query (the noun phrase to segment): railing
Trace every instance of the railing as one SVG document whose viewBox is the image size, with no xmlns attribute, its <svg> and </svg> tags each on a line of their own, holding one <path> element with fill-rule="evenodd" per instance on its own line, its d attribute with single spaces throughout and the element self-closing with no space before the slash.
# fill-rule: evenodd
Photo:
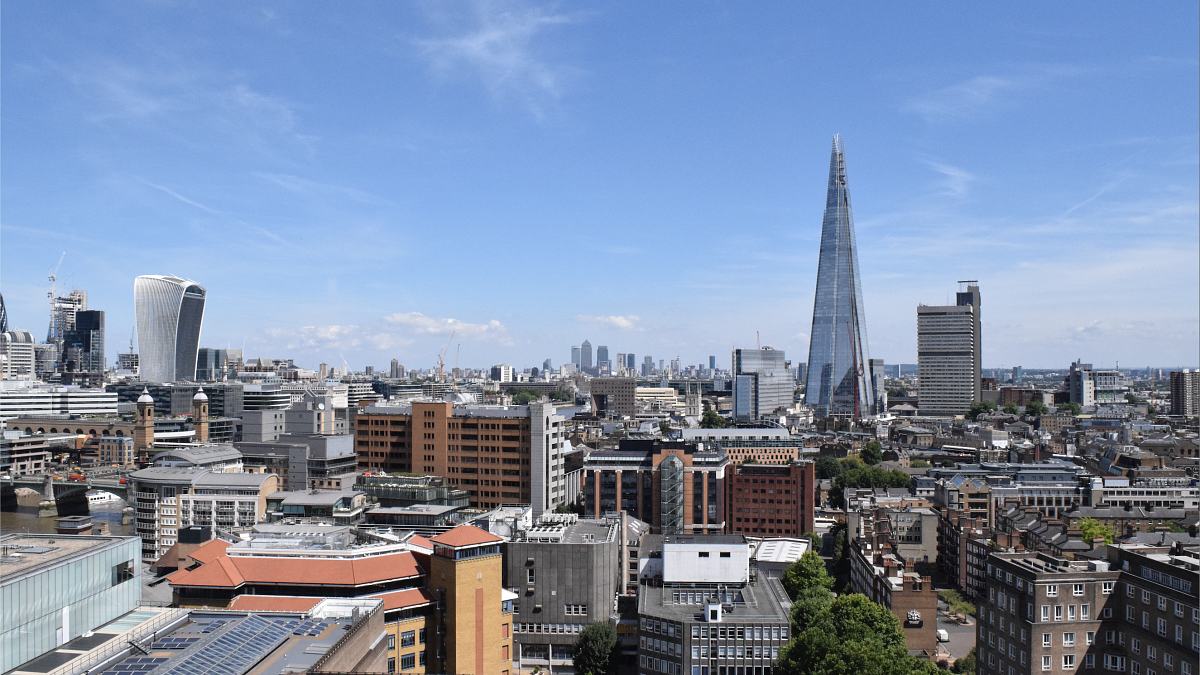
<svg viewBox="0 0 1200 675">
<path fill-rule="evenodd" d="M 173 609 L 164 612 L 116 639 L 111 640 L 102 648 L 88 652 L 50 671 L 45 675 L 68 675 L 90 671 L 97 666 L 111 660 L 120 654 L 131 650 L 130 642 L 140 645 L 148 636 L 152 639 L 161 631 L 185 620 L 189 611 L 182 609 Z"/>
<path fill-rule="evenodd" d="M 321 668 L 328 659 L 337 652 L 338 649 L 352 637 L 367 623 L 370 618 L 382 608 L 382 602 L 368 611 L 360 615 L 359 620 L 347 629 L 339 640 L 332 645 L 325 653 L 321 655 L 311 667 L 306 672 L 312 673 L 319 672 Z"/>
</svg>

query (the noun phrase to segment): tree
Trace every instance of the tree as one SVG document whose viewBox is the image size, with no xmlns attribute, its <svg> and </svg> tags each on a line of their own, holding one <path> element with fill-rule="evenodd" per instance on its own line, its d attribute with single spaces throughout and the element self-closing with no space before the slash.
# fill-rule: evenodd
<svg viewBox="0 0 1200 675">
<path fill-rule="evenodd" d="M 886 471 L 876 467 L 857 467 L 848 469 L 835 479 L 833 489 L 830 496 L 831 503 L 836 507 L 840 508 L 844 506 L 844 489 L 849 488 L 883 487 L 908 488 L 912 479 L 902 471 L 898 470 Z"/>
<path fill-rule="evenodd" d="M 817 479 L 831 479 L 835 478 L 843 473 L 844 469 L 843 465 L 836 459 L 832 457 L 822 457 L 817 460 L 815 470 Z"/>
<path fill-rule="evenodd" d="M 950 669 L 952 673 L 967 674 L 973 675 L 977 672 L 976 654 L 976 650 L 973 646 L 966 656 L 957 659 Z"/>
<path fill-rule="evenodd" d="M 976 420 L 980 415 L 990 413 L 995 411 L 997 407 L 995 403 L 988 401 L 976 401 L 971 404 L 968 414 L 968 417 L 972 420 Z"/>
<path fill-rule="evenodd" d="M 572 391 L 556 390 L 552 390 L 548 395 L 551 400 L 563 402 L 568 401 L 574 401 L 574 395 Z"/>
<path fill-rule="evenodd" d="M 540 396 L 535 392 L 527 390 L 517 390 L 513 395 L 513 401 L 514 405 L 526 405 L 532 402 L 539 400 Z"/>
<path fill-rule="evenodd" d="M 823 536 L 815 532 L 808 532 L 801 535 L 803 538 L 807 539 L 811 542 L 810 550 L 815 551 L 819 553 L 823 547 Z"/>
<path fill-rule="evenodd" d="M 1085 517 L 1079 520 L 1078 527 L 1083 536 L 1084 541 L 1090 543 L 1095 537 L 1103 537 L 1106 545 L 1112 545 L 1116 532 L 1112 527 L 1100 523 L 1095 518 Z"/>
<path fill-rule="evenodd" d="M 1030 401 L 1025 407 L 1025 415 L 1036 417 L 1040 417 L 1048 413 L 1049 411 L 1048 407 L 1043 403 L 1039 401 Z"/>
<path fill-rule="evenodd" d="M 882 462 L 882 445 L 877 441 L 874 440 L 867 443 L 859 453 L 859 458 L 865 463 L 872 466 Z"/>
<path fill-rule="evenodd" d="M 1056 409 L 1057 413 L 1075 416 L 1079 415 L 1082 411 L 1081 405 L 1075 402 L 1068 402 L 1061 403 L 1056 405 Z"/>
<path fill-rule="evenodd" d="M 1019 413 L 1019 407 L 1014 403 L 1007 403 L 1002 409 L 1005 414 L 1016 415 Z"/>
<path fill-rule="evenodd" d="M 810 588 L 824 588 L 827 592 L 833 585 L 833 580 L 826 571 L 824 562 L 816 551 L 811 550 L 804 553 L 801 558 L 788 567 L 782 580 L 782 584 L 792 598 L 798 597 L 801 592 Z"/>
<path fill-rule="evenodd" d="M 931 468 L 930 462 L 923 460 L 912 460 L 910 464 L 911 468 Z"/>
<path fill-rule="evenodd" d="M 583 629 L 573 646 L 574 671 L 583 675 L 615 675 L 620 661 L 620 654 L 616 631 L 612 625 L 606 622 L 593 622 Z"/>
<path fill-rule="evenodd" d="M 1131 405 L 1136 405 L 1139 403 L 1143 402 L 1137 395 L 1131 392 L 1126 392 L 1124 396 L 1125 400 Z"/>
<path fill-rule="evenodd" d="M 727 421 L 723 417 L 713 410 L 706 410 L 703 414 L 700 426 L 703 428 L 724 428 L 728 426 Z"/>
<path fill-rule="evenodd" d="M 890 612 L 859 593 L 836 597 L 822 612 L 819 598 L 805 597 L 800 610 L 794 610 L 798 631 L 780 656 L 779 670 L 786 675 L 911 675 L 915 673 L 929 673 L 928 664 L 908 656 L 904 635 L 895 616 Z"/>
</svg>

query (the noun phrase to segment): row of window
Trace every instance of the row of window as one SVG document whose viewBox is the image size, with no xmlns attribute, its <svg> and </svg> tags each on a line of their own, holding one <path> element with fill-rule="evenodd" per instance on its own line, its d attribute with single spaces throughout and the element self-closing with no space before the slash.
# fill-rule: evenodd
<svg viewBox="0 0 1200 675">
<path fill-rule="evenodd" d="M 400 670 L 405 671 L 414 669 L 419 665 L 423 668 L 426 664 L 426 652 L 423 650 L 416 653 L 410 653 L 401 655 L 399 659 Z M 393 673 L 397 672 L 397 659 L 393 657 L 387 659 L 387 673 Z"/>
</svg>

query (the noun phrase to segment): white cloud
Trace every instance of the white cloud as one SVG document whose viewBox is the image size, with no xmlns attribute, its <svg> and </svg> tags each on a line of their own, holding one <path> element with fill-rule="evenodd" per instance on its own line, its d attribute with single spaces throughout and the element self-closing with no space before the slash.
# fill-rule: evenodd
<svg viewBox="0 0 1200 675">
<path fill-rule="evenodd" d="M 570 69 L 549 63 L 534 54 L 533 40 L 548 28 L 569 23 L 572 18 L 523 3 L 482 0 L 473 4 L 472 27 L 448 37 L 416 40 L 416 44 L 439 71 L 448 71 L 463 66 L 477 73 L 494 96 L 501 98 L 513 96 L 519 99 L 538 117 L 542 117 L 546 107 L 556 102 L 561 96 L 565 79 Z"/>
<path fill-rule="evenodd" d="M 991 76 L 978 76 L 964 82 L 933 91 L 909 100 L 903 109 L 915 113 L 930 123 L 948 118 L 965 118 L 981 112 L 984 108 L 993 103 L 998 94 L 1019 87 L 1020 83 L 1017 79 Z"/>
<path fill-rule="evenodd" d="M 340 325 L 306 326 L 293 329 L 272 329 L 265 331 L 267 335 L 286 344 L 287 349 L 318 351 L 347 351 L 362 347 L 383 350 L 412 345 L 435 336 L 449 336 L 453 332 L 456 338 L 492 341 L 504 346 L 512 346 L 512 341 L 506 327 L 495 319 L 478 325 L 455 319 L 429 317 L 417 312 L 389 314 L 376 323 L 360 325 Z M 445 343 L 440 341 L 436 348 L 439 352 Z"/>
<path fill-rule="evenodd" d="M 505 344 L 508 339 L 507 329 L 496 319 L 482 324 L 474 324 L 455 319 L 429 317 L 417 312 L 391 314 L 383 318 L 386 324 L 407 330 L 414 334 L 438 334 L 449 335 L 452 331 L 461 336 L 496 338 Z"/>
<path fill-rule="evenodd" d="M 589 323 L 595 323 L 623 330 L 640 331 L 645 330 L 637 324 L 641 318 L 635 315 L 617 316 L 605 316 L 577 315 L 576 319 L 582 322 Z"/>
<path fill-rule="evenodd" d="M 960 198 L 965 196 L 971 183 L 977 180 L 975 176 L 963 169 L 954 166 L 926 160 L 927 165 L 945 177 L 941 184 L 944 195 Z"/>
</svg>

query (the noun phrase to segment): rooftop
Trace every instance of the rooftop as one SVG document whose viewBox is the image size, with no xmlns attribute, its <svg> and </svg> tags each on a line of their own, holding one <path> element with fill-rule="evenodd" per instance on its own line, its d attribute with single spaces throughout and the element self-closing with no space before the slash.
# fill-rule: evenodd
<svg viewBox="0 0 1200 675">
<path fill-rule="evenodd" d="M 0 584 L 7 584 L 25 576 L 71 560 L 95 554 L 106 549 L 116 547 L 131 541 L 139 541 L 136 537 L 78 535 L 47 535 L 15 533 L 0 536 Z"/>
<path fill-rule="evenodd" d="M 434 544 L 451 547 L 458 547 L 475 545 L 493 542 L 502 542 L 502 538 L 471 525 L 461 525 L 430 539 Z"/>
</svg>

